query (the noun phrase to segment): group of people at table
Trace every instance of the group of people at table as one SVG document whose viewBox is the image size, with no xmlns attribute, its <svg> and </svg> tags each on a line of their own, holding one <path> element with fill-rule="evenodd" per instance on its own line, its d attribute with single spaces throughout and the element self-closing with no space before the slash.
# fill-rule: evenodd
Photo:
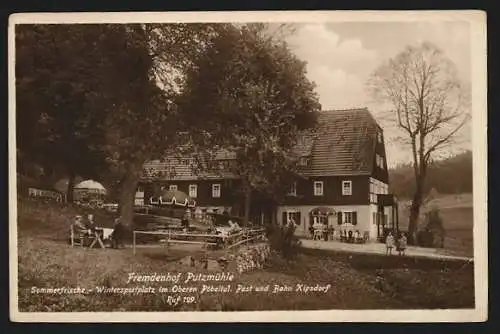
<svg viewBox="0 0 500 334">
<path fill-rule="evenodd" d="M 365 243 L 368 239 L 368 232 L 366 232 L 362 235 L 359 230 L 336 229 L 332 226 L 320 222 L 316 222 L 310 226 L 309 231 L 312 240 L 322 240 L 326 241 L 333 240 L 337 240 L 348 243 Z M 391 255 L 394 247 L 399 254 L 400 255 L 404 255 L 407 247 L 407 236 L 402 232 L 397 238 L 389 231 L 385 239 L 386 251 L 386 255 Z"/>
<path fill-rule="evenodd" d="M 332 226 L 319 222 L 317 222 L 310 226 L 309 230 L 312 240 L 323 240 L 327 241 L 332 240 L 338 240 L 342 242 L 353 243 L 363 243 L 367 241 L 368 237 L 367 233 L 361 234 L 360 230 L 342 229 L 336 229 Z"/>
<path fill-rule="evenodd" d="M 85 221 L 81 215 L 76 215 L 74 220 L 70 228 L 70 243 L 73 244 L 74 238 L 78 238 L 82 242 L 82 246 L 85 245 L 92 247 L 98 242 L 102 248 L 105 248 L 103 240 L 111 240 L 111 248 L 119 248 L 124 246 L 123 240 L 125 232 L 124 228 L 119 217 L 115 219 L 113 229 L 107 229 L 99 227 L 96 225 L 93 214 L 88 214 Z"/>
</svg>

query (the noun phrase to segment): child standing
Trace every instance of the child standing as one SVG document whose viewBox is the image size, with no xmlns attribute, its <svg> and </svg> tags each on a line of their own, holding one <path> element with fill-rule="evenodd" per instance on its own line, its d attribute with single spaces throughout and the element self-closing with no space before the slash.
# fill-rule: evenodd
<svg viewBox="0 0 500 334">
<path fill-rule="evenodd" d="M 392 234 L 392 232 L 389 232 L 386 238 L 386 255 L 391 255 L 392 253 L 392 249 L 394 246 L 394 238 Z"/>
<path fill-rule="evenodd" d="M 407 246 L 407 238 L 405 234 L 403 233 L 402 233 L 399 239 L 398 246 L 399 255 L 401 256 L 403 255 L 404 257 L 405 253 L 405 250 Z"/>
</svg>

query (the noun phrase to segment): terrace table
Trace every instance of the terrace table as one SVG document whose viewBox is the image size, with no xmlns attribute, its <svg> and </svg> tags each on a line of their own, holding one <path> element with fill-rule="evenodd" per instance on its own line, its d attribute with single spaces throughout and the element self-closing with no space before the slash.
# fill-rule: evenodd
<svg viewBox="0 0 500 334">
<path fill-rule="evenodd" d="M 104 249 L 105 247 L 102 237 L 104 232 L 102 228 L 95 228 L 93 232 L 90 233 L 93 233 L 93 240 L 89 247 L 89 249 L 93 248 L 97 243 L 101 246 L 100 247 Z"/>
</svg>

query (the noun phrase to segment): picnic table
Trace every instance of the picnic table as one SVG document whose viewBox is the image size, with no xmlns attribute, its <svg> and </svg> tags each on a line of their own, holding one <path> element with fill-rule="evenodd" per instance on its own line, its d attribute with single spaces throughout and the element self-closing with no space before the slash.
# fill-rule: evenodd
<svg viewBox="0 0 500 334">
<path fill-rule="evenodd" d="M 109 228 L 95 227 L 95 228 L 83 231 L 76 231 L 72 225 L 70 232 L 71 244 L 72 246 L 79 245 L 84 248 L 86 241 L 92 240 L 88 247 L 89 249 L 93 248 L 97 245 L 102 249 L 106 248 L 104 241 L 105 240 L 110 238 L 113 231 L 114 230 Z"/>
</svg>

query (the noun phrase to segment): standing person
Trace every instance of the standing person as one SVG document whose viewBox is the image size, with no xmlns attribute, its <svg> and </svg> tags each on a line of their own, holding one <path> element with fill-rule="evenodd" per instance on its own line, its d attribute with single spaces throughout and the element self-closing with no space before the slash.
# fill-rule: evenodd
<svg viewBox="0 0 500 334">
<path fill-rule="evenodd" d="M 120 218 L 116 218 L 114 222 L 114 227 L 113 231 L 111 235 L 112 244 L 112 248 L 120 248 L 120 247 L 124 248 L 125 246 L 123 241 L 124 237 L 124 227 L 122 223 Z"/>
<path fill-rule="evenodd" d="M 398 249 L 400 257 L 405 255 L 405 250 L 407 247 L 407 238 L 405 234 L 403 233 L 401 233 L 401 235 L 398 241 Z"/>
<path fill-rule="evenodd" d="M 184 232 L 188 232 L 189 230 L 189 213 L 190 213 L 187 209 L 186 211 L 181 222 L 181 226 L 183 227 Z"/>
<path fill-rule="evenodd" d="M 392 232 L 389 232 L 386 238 L 386 255 L 391 255 L 392 253 L 392 249 L 394 246 L 394 241 L 395 243 L 394 236 L 393 238 Z"/>
</svg>

